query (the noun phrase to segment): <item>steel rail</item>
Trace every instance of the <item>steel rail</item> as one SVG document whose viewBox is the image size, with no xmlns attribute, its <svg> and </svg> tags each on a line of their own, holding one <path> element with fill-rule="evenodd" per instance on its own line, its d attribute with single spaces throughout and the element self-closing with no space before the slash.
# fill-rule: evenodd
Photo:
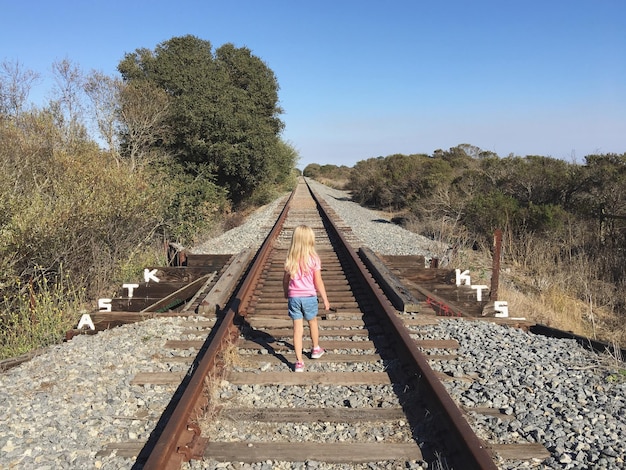
<svg viewBox="0 0 626 470">
<path fill-rule="evenodd" d="M 238 333 L 237 318 L 245 307 L 261 274 L 266 260 L 286 218 L 295 190 L 286 202 L 275 224 L 256 255 L 242 284 L 227 306 L 226 312 L 214 336 L 210 337 L 208 347 L 191 376 L 167 423 L 153 447 L 148 450 L 149 455 L 142 468 L 146 470 L 179 470 L 182 463 L 202 456 L 204 444 L 200 435 L 201 431 L 193 422 L 207 403 L 207 398 L 203 396 L 205 378 L 218 366 L 218 357 L 224 346 Z"/>
<path fill-rule="evenodd" d="M 498 470 L 493 457 L 484 444 L 477 436 L 454 401 L 450 396 L 442 383 L 437 377 L 424 356 L 417 346 L 386 296 L 370 274 L 355 250 L 348 242 L 342 233 L 326 213 L 326 204 L 309 185 L 311 193 L 319 206 L 324 208 L 324 216 L 333 232 L 341 241 L 354 265 L 365 283 L 369 286 L 393 330 L 400 337 L 401 342 L 395 344 L 401 349 L 412 359 L 421 372 L 420 385 L 437 407 L 445 412 L 440 416 L 445 422 L 445 426 L 451 433 L 450 437 L 454 444 L 454 448 L 458 450 L 459 455 L 449 456 L 467 470 Z"/>
</svg>

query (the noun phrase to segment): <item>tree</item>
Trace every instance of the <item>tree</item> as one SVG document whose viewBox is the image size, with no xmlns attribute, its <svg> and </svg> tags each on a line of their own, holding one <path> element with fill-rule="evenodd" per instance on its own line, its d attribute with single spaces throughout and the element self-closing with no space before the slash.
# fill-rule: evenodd
<svg viewBox="0 0 626 470">
<path fill-rule="evenodd" d="M 83 122 L 84 110 L 83 97 L 85 76 L 79 66 L 73 63 L 68 59 L 53 63 L 52 68 L 55 81 L 54 94 L 56 99 L 51 101 L 50 106 L 60 128 L 64 129 L 66 142 L 70 144 L 87 140 L 87 133 Z"/>
<path fill-rule="evenodd" d="M 626 186 L 626 153 L 620 155 L 616 154 L 590 155 L 586 157 L 586 163 L 584 170 L 583 186 L 585 190 L 576 195 L 579 214 L 585 214 L 599 223 L 601 235 L 600 239 L 603 247 L 621 253 L 625 253 L 623 248 L 626 244 L 626 229 L 625 225 L 626 213 L 624 209 L 626 202 L 626 194 L 624 190 Z"/>
<path fill-rule="evenodd" d="M 25 104 L 33 84 L 38 80 L 39 76 L 37 73 L 27 69 L 23 69 L 22 65 L 17 61 L 13 62 L 5 61 L 0 65 L 0 115 L 10 116 L 16 119 L 20 114 Z"/>
<path fill-rule="evenodd" d="M 462 168 L 467 168 L 471 162 L 471 158 L 479 156 L 480 148 L 468 144 L 461 144 L 446 151 L 439 149 L 434 152 L 433 158 L 438 159 L 442 159 L 448 162 L 451 167 Z"/>
<path fill-rule="evenodd" d="M 118 152 L 119 144 L 119 137 L 118 133 L 119 121 L 118 117 L 120 105 L 120 96 L 122 89 L 122 83 L 120 79 L 108 76 L 98 71 L 92 71 L 87 77 L 84 84 L 84 88 L 85 92 L 91 101 L 91 106 L 97 130 L 100 136 L 106 142 L 109 152 L 119 160 Z"/>
<path fill-rule="evenodd" d="M 119 111 L 121 142 L 121 154 L 129 164 L 131 170 L 135 169 L 139 164 L 150 161 L 151 156 L 162 150 L 166 141 L 170 138 L 171 130 L 169 121 L 171 100 L 164 91 L 150 82 L 131 83 L 121 87 L 119 95 L 120 106 Z"/>
<path fill-rule="evenodd" d="M 215 176 L 215 183 L 228 189 L 231 199 L 237 204 L 252 194 L 256 187 L 276 177 L 273 172 L 277 166 L 272 160 L 285 152 L 278 151 L 283 122 L 278 117 L 282 111 L 278 105 L 278 84 L 272 70 L 247 48 L 237 48 L 231 44 L 225 44 L 213 53 L 211 43 L 190 35 L 173 38 L 158 45 L 154 51 L 139 49 L 125 56 L 117 68 L 128 85 L 150 83 L 163 91 L 170 99 L 170 112 L 168 117 L 169 137 L 153 143 L 177 158 L 180 163 L 189 167 L 197 165 L 211 169 Z"/>
</svg>

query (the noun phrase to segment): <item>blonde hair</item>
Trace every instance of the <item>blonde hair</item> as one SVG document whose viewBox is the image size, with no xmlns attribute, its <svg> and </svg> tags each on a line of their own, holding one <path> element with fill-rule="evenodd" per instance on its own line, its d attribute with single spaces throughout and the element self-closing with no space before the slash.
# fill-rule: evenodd
<svg viewBox="0 0 626 470">
<path fill-rule="evenodd" d="M 293 233 L 291 242 L 285 263 L 285 271 L 289 274 L 291 278 L 295 278 L 300 271 L 303 274 L 307 274 L 310 268 L 310 259 L 318 256 L 315 249 L 315 235 L 312 229 L 308 226 L 304 225 L 300 225 L 295 228 Z"/>
</svg>

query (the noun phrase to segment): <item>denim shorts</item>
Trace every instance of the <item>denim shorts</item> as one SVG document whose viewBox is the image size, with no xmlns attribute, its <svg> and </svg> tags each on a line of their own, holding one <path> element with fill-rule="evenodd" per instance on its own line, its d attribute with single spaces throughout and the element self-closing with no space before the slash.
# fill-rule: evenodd
<svg viewBox="0 0 626 470">
<path fill-rule="evenodd" d="M 310 296 L 308 297 L 292 297 L 288 298 L 288 311 L 289 317 L 293 320 L 305 319 L 309 321 L 315 318 L 318 312 L 318 296 Z"/>
</svg>

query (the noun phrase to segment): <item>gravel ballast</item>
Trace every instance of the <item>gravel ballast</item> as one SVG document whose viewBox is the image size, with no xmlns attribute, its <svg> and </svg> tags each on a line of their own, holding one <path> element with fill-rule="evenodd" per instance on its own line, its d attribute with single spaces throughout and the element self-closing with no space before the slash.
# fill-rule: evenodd
<svg viewBox="0 0 626 470">
<path fill-rule="evenodd" d="M 445 385 L 454 399 L 466 407 L 491 407 L 500 409 L 510 420 L 470 413 L 479 437 L 494 443 L 540 442 L 552 455 L 543 463 L 524 461 L 502 463 L 501 468 L 614 469 L 624 468 L 626 456 L 626 384 L 621 373 L 624 364 L 585 350 L 572 340 L 543 338 L 517 329 L 484 322 L 466 322 L 450 319 L 435 325 L 412 330 L 413 337 L 423 339 L 456 339 L 461 345 L 462 360 L 432 362 L 432 367 L 454 377 L 473 377 L 472 381 L 446 381 Z M 146 440 L 173 392 L 173 386 L 131 385 L 132 376 L 140 372 L 186 371 L 186 364 L 154 360 L 155 356 L 164 354 L 164 341 L 189 328 L 176 318 L 161 318 L 116 328 L 91 336 L 78 336 L 69 342 L 51 347 L 30 361 L 0 374 L 0 468 L 33 469 L 130 469 L 135 461 L 111 455 L 97 455 L 108 443 Z M 313 187 L 352 230 L 362 244 L 381 254 L 441 257 L 446 250 L 429 239 L 407 231 L 385 219 L 384 213 L 367 210 L 351 202 L 347 193 L 313 183 Z M 269 231 L 281 199 L 258 210 L 241 226 L 194 248 L 196 253 L 234 253 L 260 244 Z M 307 461 L 288 467 L 281 463 L 227 464 L 192 462 L 187 468 L 273 469 L 278 468 L 352 468 Z M 255 389 L 255 400 L 272 401 L 275 406 L 294 406 L 279 395 L 263 396 L 264 388 Z M 298 429 L 298 440 L 320 440 L 320 428 Z M 333 396 L 324 397 L 324 386 L 315 389 L 318 399 L 335 400 Z M 371 395 L 364 394 L 350 399 L 367 401 Z M 341 429 L 336 432 L 349 434 L 351 430 Z M 387 468 L 399 468 L 390 463 Z"/>
</svg>

